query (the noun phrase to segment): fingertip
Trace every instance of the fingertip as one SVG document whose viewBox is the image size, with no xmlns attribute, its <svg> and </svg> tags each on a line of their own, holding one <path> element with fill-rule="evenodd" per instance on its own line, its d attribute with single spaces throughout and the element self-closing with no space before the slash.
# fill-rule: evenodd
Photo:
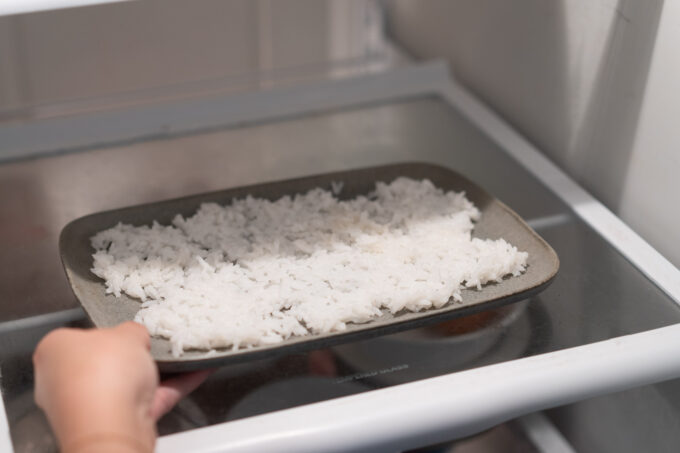
<svg viewBox="0 0 680 453">
<path fill-rule="evenodd" d="M 153 417 L 157 420 L 172 409 L 179 401 L 200 386 L 208 377 L 214 373 L 217 369 L 205 369 L 197 371 L 181 374 L 160 383 L 155 395 L 151 410 Z"/>
<path fill-rule="evenodd" d="M 191 391 L 200 385 L 208 378 L 218 370 L 216 367 L 211 369 L 204 369 L 186 373 L 182 378 L 186 381 L 187 385 L 187 389 L 190 389 L 189 392 Z"/>
</svg>

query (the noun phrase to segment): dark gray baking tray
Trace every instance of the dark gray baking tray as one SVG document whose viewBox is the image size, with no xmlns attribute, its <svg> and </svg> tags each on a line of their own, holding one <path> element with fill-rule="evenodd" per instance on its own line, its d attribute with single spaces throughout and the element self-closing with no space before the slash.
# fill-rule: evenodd
<svg viewBox="0 0 680 453">
<path fill-rule="evenodd" d="M 226 349 L 210 353 L 203 351 L 186 351 L 180 358 L 172 357 L 170 342 L 161 338 L 152 338 L 152 352 L 161 372 L 176 372 L 218 366 L 292 352 L 299 352 L 337 344 L 347 341 L 395 332 L 442 321 L 525 299 L 540 292 L 548 286 L 558 271 L 559 261 L 555 251 L 514 212 L 475 184 L 450 169 L 425 163 L 403 163 L 320 175 L 231 189 L 97 213 L 74 220 L 62 230 L 59 243 L 62 262 L 73 291 L 96 327 L 108 327 L 133 319 L 141 303 L 124 295 L 118 298 L 105 294 L 104 281 L 91 273 L 93 249 L 90 244 L 91 236 L 120 222 L 136 225 L 150 224 L 154 220 L 167 225 L 175 215 L 192 216 L 203 202 L 227 204 L 233 199 L 249 195 L 275 200 L 286 194 L 303 193 L 315 187 L 330 189 L 332 182 L 344 182 L 340 197 L 346 199 L 370 192 L 377 181 L 389 182 L 402 175 L 417 179 L 429 178 L 436 186 L 446 190 L 465 191 L 467 196 L 481 211 L 482 215 L 474 230 L 474 237 L 497 239 L 501 237 L 529 254 L 527 271 L 520 276 L 506 279 L 499 283 L 487 285 L 481 290 L 462 290 L 463 301 L 459 303 L 451 301 L 444 307 L 416 313 L 385 314 L 376 320 L 363 324 L 349 324 L 345 332 L 291 338 L 279 344 L 234 351 Z"/>
</svg>

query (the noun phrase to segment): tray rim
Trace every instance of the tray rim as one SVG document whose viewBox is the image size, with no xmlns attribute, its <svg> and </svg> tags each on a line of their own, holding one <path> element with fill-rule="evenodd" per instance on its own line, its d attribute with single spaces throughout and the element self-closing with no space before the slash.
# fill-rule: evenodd
<svg viewBox="0 0 680 453">
<path fill-rule="evenodd" d="M 356 330 L 333 332 L 320 336 L 312 334 L 298 337 L 292 337 L 276 344 L 240 350 L 236 353 L 223 355 L 230 348 L 220 348 L 216 354 L 208 357 L 170 360 L 153 356 L 161 372 L 179 372 L 246 362 L 282 355 L 296 351 L 300 352 L 327 347 L 360 339 L 365 339 L 420 327 L 499 307 L 535 296 L 544 290 L 552 283 L 560 268 L 559 258 L 555 250 L 512 209 L 481 186 L 455 170 L 443 165 L 422 161 L 401 161 L 388 164 L 354 168 L 284 179 L 273 180 L 148 202 L 100 211 L 82 216 L 68 222 L 60 232 L 59 241 L 60 258 L 71 289 L 89 319 L 95 327 L 100 327 L 93 317 L 88 304 L 83 302 L 76 289 L 74 271 L 67 264 L 68 254 L 64 252 L 64 245 L 72 229 L 77 225 L 91 218 L 190 201 L 196 201 L 198 206 L 204 202 L 214 202 L 206 199 L 231 191 L 246 191 L 284 184 L 292 184 L 310 180 L 354 173 L 417 167 L 447 172 L 488 198 L 526 230 L 547 252 L 552 265 L 551 270 L 547 276 L 531 287 L 511 292 L 503 296 L 461 307 L 451 307 L 449 301 L 443 308 L 450 308 L 441 312 L 433 312 L 428 314 L 428 310 L 406 314 L 424 315 L 413 319 L 396 320 L 383 325 L 370 326 L 374 321 L 356 325 L 362 326 Z M 463 289 L 464 292 L 473 290 Z"/>
</svg>

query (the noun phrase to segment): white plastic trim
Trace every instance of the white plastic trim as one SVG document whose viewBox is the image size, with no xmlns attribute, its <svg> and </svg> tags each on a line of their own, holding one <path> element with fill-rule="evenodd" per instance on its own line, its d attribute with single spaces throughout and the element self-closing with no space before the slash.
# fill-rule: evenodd
<svg viewBox="0 0 680 453">
<path fill-rule="evenodd" d="M 535 446 L 537 450 L 543 453 L 577 453 L 573 447 L 558 430 L 547 417 L 543 412 L 536 412 L 520 417 L 516 421 L 530 441 Z"/>
<path fill-rule="evenodd" d="M 7 452 L 14 452 L 11 440 L 9 425 L 4 405 L 4 399 L 0 396 L 0 451 Z M 3 378 L 0 374 L 0 380 Z"/>
<path fill-rule="evenodd" d="M 5 15 L 20 14 L 59 9 L 99 4 L 126 1 L 131 0 L 2 0 L 0 3 L 0 16 Z"/>
<path fill-rule="evenodd" d="M 517 416 L 599 395 L 665 380 L 680 375 L 680 356 L 677 352 L 680 324 L 547 354 L 512 361 L 319 403 L 167 436 L 159 439 L 157 451 L 165 453 L 228 453 L 291 452 L 306 453 L 368 451 L 398 451 L 473 434 Z"/>
</svg>

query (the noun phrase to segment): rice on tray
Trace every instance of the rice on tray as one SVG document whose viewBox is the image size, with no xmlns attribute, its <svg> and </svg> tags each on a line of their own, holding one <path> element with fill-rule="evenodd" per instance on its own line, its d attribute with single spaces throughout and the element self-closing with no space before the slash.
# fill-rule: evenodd
<svg viewBox="0 0 680 453">
<path fill-rule="evenodd" d="M 451 298 L 461 301 L 461 288 L 476 288 L 509 275 L 517 276 L 525 270 L 528 255 L 502 239 L 484 240 L 470 237 L 476 220 L 481 216 L 478 210 L 462 193 L 444 192 L 427 180 L 400 178 L 389 184 L 377 183 L 373 193 L 350 200 L 340 200 L 330 191 L 315 189 L 303 195 L 285 196 L 275 201 L 248 197 L 224 206 L 205 202 L 191 218 L 176 216 L 170 225 L 135 226 L 119 224 L 90 238 L 95 251 L 93 273 L 105 280 L 106 292 L 119 296 L 124 293 L 143 302 L 135 320 L 145 325 L 152 334 L 170 339 L 175 357 L 188 349 L 243 348 L 280 342 L 292 336 L 342 331 L 348 323 L 364 323 L 381 316 L 383 309 L 393 313 L 443 307 Z"/>
</svg>

